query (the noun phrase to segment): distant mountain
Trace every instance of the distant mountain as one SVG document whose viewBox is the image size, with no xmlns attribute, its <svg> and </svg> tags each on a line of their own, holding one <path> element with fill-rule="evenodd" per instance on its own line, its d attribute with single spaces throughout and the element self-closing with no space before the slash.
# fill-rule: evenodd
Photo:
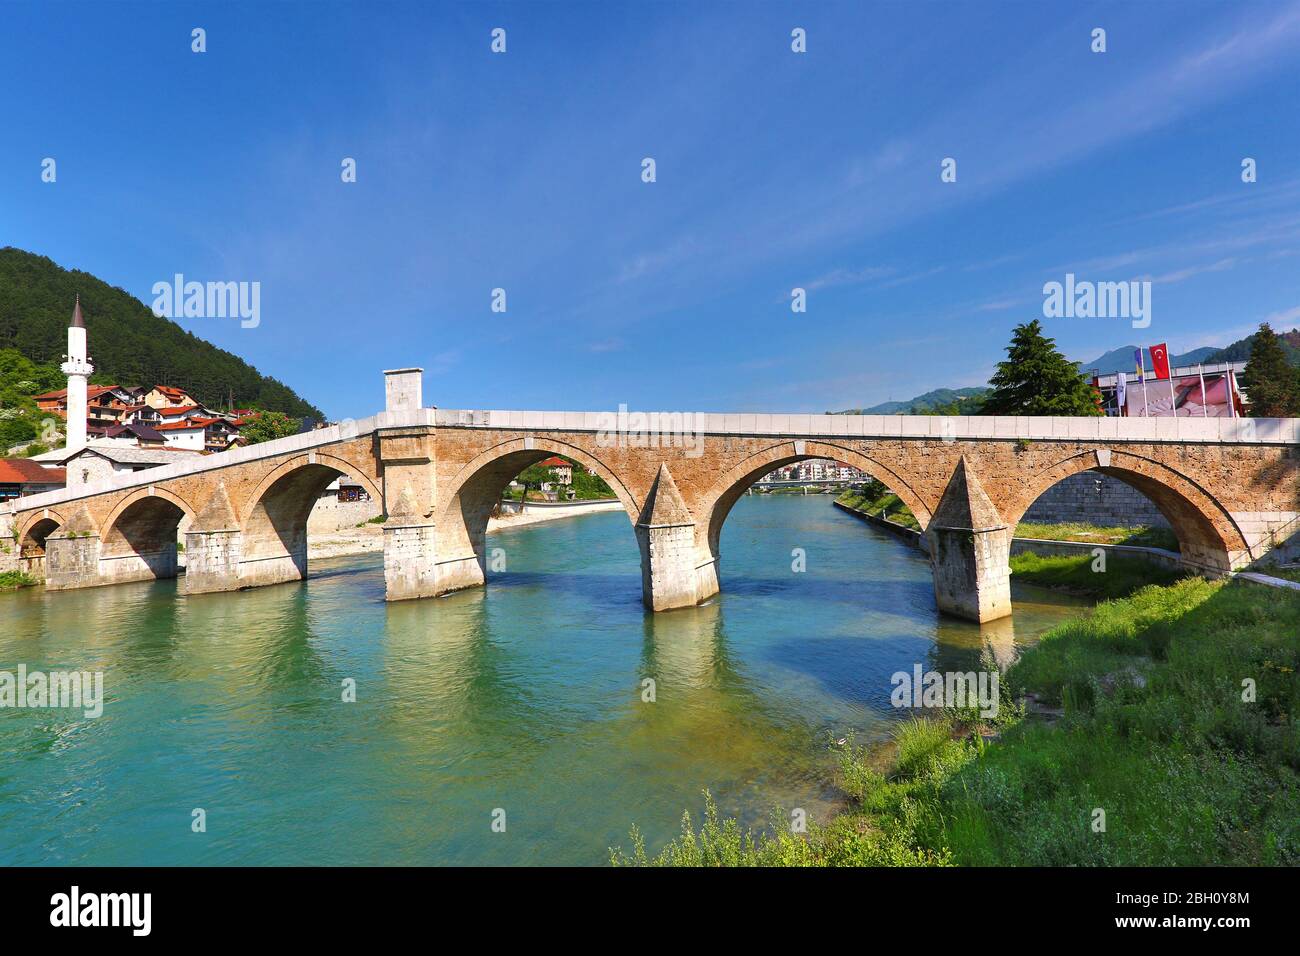
<svg viewBox="0 0 1300 956">
<path fill-rule="evenodd" d="M 905 401 L 889 401 L 869 408 L 845 410 L 834 414 L 907 415 L 914 414 L 924 414 L 940 406 L 950 405 L 955 402 L 977 398 L 989 390 L 985 387 L 970 387 L 958 389 L 939 388 Z"/>
<path fill-rule="evenodd" d="M 11 247 L 0 248 L 0 349 L 14 349 L 36 365 L 59 364 L 66 349 L 67 331 L 76 294 L 80 295 L 95 372 L 93 383 L 129 386 L 171 385 L 183 388 L 206 405 L 224 409 L 232 393 L 237 407 L 255 407 L 283 412 L 294 418 L 324 419 L 323 413 L 279 380 L 263 375 L 239 357 L 202 340 L 173 321 L 155 316 L 149 307 L 125 291 L 84 272 L 64 269 L 48 258 Z"/>
<path fill-rule="evenodd" d="M 1137 368 L 1134 354 L 1137 346 L 1131 345 L 1112 350 L 1091 361 L 1077 363 L 1083 373 L 1089 375 L 1095 373 L 1105 375 L 1121 371 L 1132 372 Z M 1211 361 L 1210 357 L 1220 351 L 1213 347 L 1203 347 L 1184 353 L 1170 355 L 1171 367 L 1189 366 Z M 1144 367 L 1149 370 L 1153 368 L 1149 349 L 1143 348 Z"/>
<path fill-rule="evenodd" d="M 1239 361 L 1249 359 L 1256 335 L 1251 335 L 1214 352 L 1208 361 Z M 1300 330 L 1293 329 L 1288 332 L 1277 332 L 1278 336 L 1289 363 L 1293 365 L 1300 365 Z"/>
<path fill-rule="evenodd" d="M 937 407 L 950 405 L 955 402 L 970 402 L 989 391 L 985 386 L 956 389 L 940 388 L 905 401 L 889 401 L 869 408 L 844 410 L 832 414 L 877 414 L 902 415 L 931 413 Z M 1253 335 L 1237 341 L 1224 348 L 1202 347 L 1184 353 L 1171 355 L 1171 368 L 1191 366 L 1203 363 L 1246 360 L 1255 339 Z M 1130 372 L 1135 371 L 1134 344 L 1112 350 L 1091 361 L 1076 363 L 1082 373 L 1090 376 L 1094 373 L 1105 375 L 1121 371 Z M 1287 332 L 1278 332 L 1290 364 L 1300 366 L 1300 328 Z M 1148 348 L 1143 347 L 1143 356 L 1146 368 L 1149 372 L 1153 367 Z M 978 409 L 968 411 L 963 409 L 962 414 L 978 414 Z"/>
</svg>

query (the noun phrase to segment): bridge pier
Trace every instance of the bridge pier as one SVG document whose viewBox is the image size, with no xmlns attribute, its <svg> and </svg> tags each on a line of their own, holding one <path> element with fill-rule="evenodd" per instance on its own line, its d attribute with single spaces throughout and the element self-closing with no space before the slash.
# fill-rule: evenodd
<svg viewBox="0 0 1300 956">
<path fill-rule="evenodd" d="M 936 603 L 941 611 L 981 623 L 1011 615 L 1009 552 L 1011 532 L 962 456 L 925 532 L 929 546 Z"/>
<path fill-rule="evenodd" d="M 106 582 L 101 579 L 99 569 L 101 542 L 99 534 L 83 505 L 73 516 L 66 525 L 49 534 L 45 540 L 45 590 L 63 590 L 97 586 Z"/>
<path fill-rule="evenodd" d="M 386 600 L 395 601 L 434 596 L 438 594 L 438 569 L 435 547 L 435 524 L 430 520 L 417 515 L 409 489 L 404 489 L 383 526 L 383 546 Z"/>
<path fill-rule="evenodd" d="M 223 480 L 197 515 L 185 535 L 186 562 L 185 593 L 192 594 L 237 590 L 240 586 L 240 563 L 243 553 L 243 536 Z"/>
<path fill-rule="evenodd" d="M 665 463 L 661 463 L 660 468 L 635 531 L 641 554 L 643 602 L 649 610 L 658 611 L 697 605 L 718 591 L 716 567 L 712 559 L 702 564 L 697 560 L 696 525 Z"/>
<path fill-rule="evenodd" d="M 100 579 L 99 572 L 100 539 L 97 534 L 69 535 L 62 530 L 52 534 L 46 539 L 45 568 L 45 590 L 63 590 L 97 586 L 105 582 Z"/>
<path fill-rule="evenodd" d="M 16 534 L 14 516 L 0 513 L 0 574 L 11 572 L 16 572 L 20 570 L 20 547 Z"/>
</svg>

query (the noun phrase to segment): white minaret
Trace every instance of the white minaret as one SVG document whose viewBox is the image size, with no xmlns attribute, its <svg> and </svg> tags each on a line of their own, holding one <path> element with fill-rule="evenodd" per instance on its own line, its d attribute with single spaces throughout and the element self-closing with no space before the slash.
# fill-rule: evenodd
<svg viewBox="0 0 1300 956">
<path fill-rule="evenodd" d="M 67 399 L 66 449 L 69 453 L 84 447 L 87 443 L 87 380 L 94 370 L 87 354 L 87 342 L 85 325 L 80 307 L 78 293 L 71 324 L 68 330 L 67 359 L 60 368 L 68 376 Z"/>
</svg>

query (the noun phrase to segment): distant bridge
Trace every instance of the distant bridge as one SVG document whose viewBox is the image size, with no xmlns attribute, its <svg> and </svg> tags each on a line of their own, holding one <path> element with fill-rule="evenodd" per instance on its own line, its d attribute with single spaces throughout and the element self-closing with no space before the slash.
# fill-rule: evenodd
<svg viewBox="0 0 1300 956">
<path fill-rule="evenodd" d="M 756 480 L 780 467 L 814 457 L 842 461 L 883 482 L 907 505 L 927 533 L 939 608 L 978 621 L 1010 614 L 1008 551 L 1011 532 L 1031 503 L 1049 486 L 1081 470 L 1098 470 L 1128 483 L 1151 499 L 1169 520 L 1187 567 L 1212 575 L 1227 574 L 1263 556 L 1297 517 L 1300 419 L 1084 418 L 700 414 L 695 442 L 670 444 L 609 433 L 609 415 L 589 412 L 468 411 L 422 408 L 418 369 L 387 374 L 387 410 L 369 418 L 115 478 L 8 502 L 0 509 L 0 570 L 20 567 L 45 576 L 48 589 L 77 588 L 176 575 L 177 526 L 187 515 L 185 594 L 232 590 L 303 579 L 307 573 L 307 517 L 323 488 L 344 473 L 384 504 L 385 589 L 390 600 L 425 597 L 484 584 L 486 523 L 504 488 L 521 470 L 554 454 L 569 457 L 608 482 L 634 526 L 641 553 L 643 601 L 654 610 L 695 605 L 719 591 L 721 529 L 733 505 Z"/>
<path fill-rule="evenodd" d="M 862 484 L 869 479 L 863 478 L 838 478 L 834 479 L 811 479 L 807 480 L 787 479 L 773 480 L 761 479 L 753 484 L 752 488 L 766 489 L 807 487 L 828 488 L 850 487 L 854 485 Z"/>
</svg>

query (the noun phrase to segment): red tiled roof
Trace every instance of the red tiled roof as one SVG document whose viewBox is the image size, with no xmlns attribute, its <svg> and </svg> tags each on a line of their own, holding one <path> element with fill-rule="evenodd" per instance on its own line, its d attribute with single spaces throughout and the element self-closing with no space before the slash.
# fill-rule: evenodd
<svg viewBox="0 0 1300 956">
<path fill-rule="evenodd" d="M 174 416 L 180 414 L 186 414 L 192 411 L 200 410 L 200 406 L 191 404 L 193 405 L 179 406 L 162 409 L 158 409 L 159 413 L 166 417 Z"/>
<path fill-rule="evenodd" d="M 152 390 L 162 393 L 163 395 L 179 397 L 189 397 L 187 392 L 181 388 L 159 385 L 155 385 Z"/>
<path fill-rule="evenodd" d="M 194 419 L 177 422 L 162 423 L 152 427 L 157 431 L 188 430 L 193 430 L 202 429 L 206 426 L 197 420 Z"/>
<path fill-rule="evenodd" d="M 87 396 L 88 400 L 96 397 L 106 392 L 118 389 L 118 385 L 108 385 L 106 386 L 89 386 L 87 390 Z M 34 400 L 38 401 L 45 400 L 53 400 L 66 398 L 67 394 L 67 389 L 63 389 L 34 396 Z"/>
<path fill-rule="evenodd" d="M 554 456 L 545 460 L 539 464 L 543 467 L 570 467 L 571 463 L 557 456 Z"/>
<path fill-rule="evenodd" d="M 29 459 L 0 458 L 0 483 L 39 484 L 63 484 L 66 480 L 66 470 L 61 468 L 49 469 Z"/>
</svg>

